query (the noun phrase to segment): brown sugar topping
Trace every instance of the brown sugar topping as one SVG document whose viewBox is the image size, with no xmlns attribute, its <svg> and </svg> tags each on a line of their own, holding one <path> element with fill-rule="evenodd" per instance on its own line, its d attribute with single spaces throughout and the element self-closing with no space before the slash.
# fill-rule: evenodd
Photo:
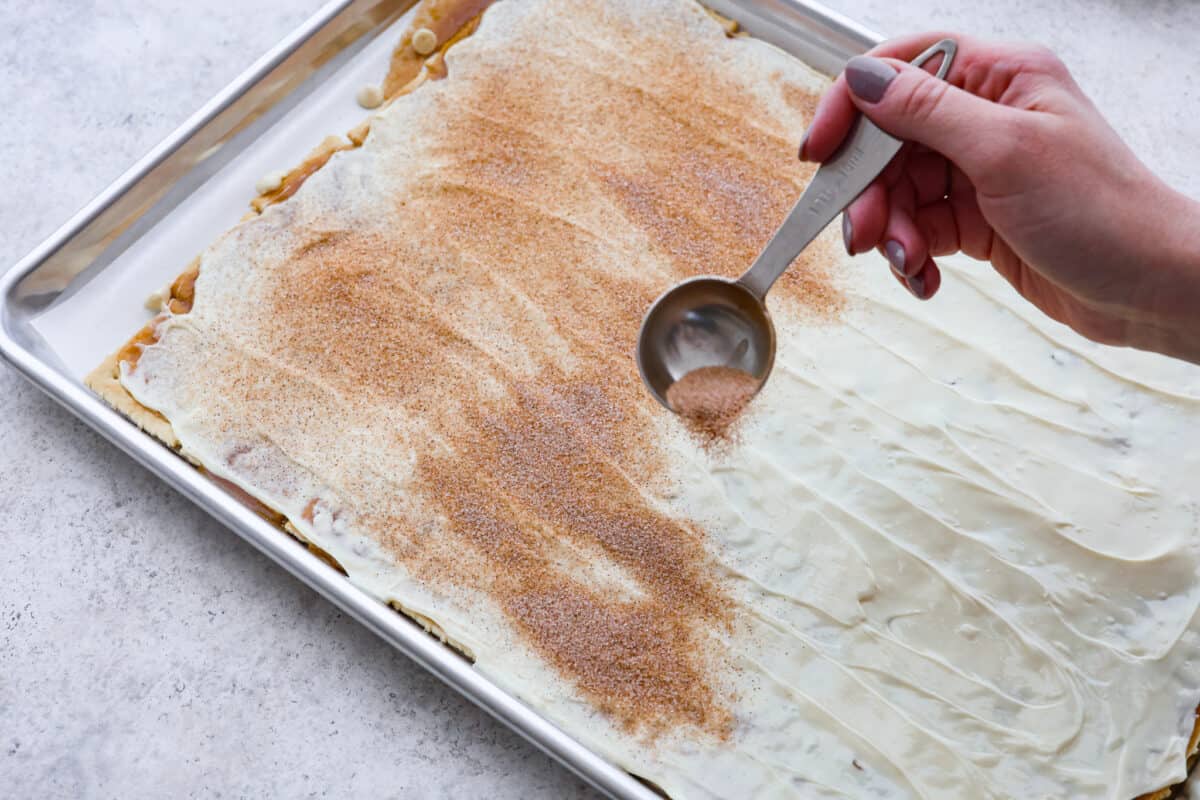
<svg viewBox="0 0 1200 800">
<path fill-rule="evenodd" d="M 724 438 L 745 407 L 758 391 L 760 383 L 756 377 L 739 369 L 723 366 L 710 366 L 690 371 L 667 389 L 666 398 L 671 408 L 683 418 L 690 429 L 709 440 Z"/>
</svg>

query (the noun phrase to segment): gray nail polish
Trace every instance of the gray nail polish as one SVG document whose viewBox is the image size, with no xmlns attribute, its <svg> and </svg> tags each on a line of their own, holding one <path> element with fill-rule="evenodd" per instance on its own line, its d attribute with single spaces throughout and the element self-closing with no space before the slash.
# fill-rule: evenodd
<svg viewBox="0 0 1200 800">
<path fill-rule="evenodd" d="M 853 256 L 854 254 L 852 247 L 853 232 L 851 219 L 848 212 L 843 212 L 842 219 L 842 231 L 844 244 L 847 254 Z"/>
<path fill-rule="evenodd" d="M 919 274 L 905 278 L 906 284 L 913 295 L 922 300 L 927 299 L 925 295 L 925 279 Z"/>
<path fill-rule="evenodd" d="M 884 247 L 886 258 L 894 270 L 903 277 L 905 266 L 905 251 L 902 245 L 898 242 L 894 240 L 889 240 Z"/>
<path fill-rule="evenodd" d="M 849 60 L 845 69 L 846 82 L 852 92 L 861 99 L 874 104 L 882 99 L 891 80 L 896 76 L 897 72 L 892 66 L 878 59 L 865 56 L 857 56 Z"/>
</svg>

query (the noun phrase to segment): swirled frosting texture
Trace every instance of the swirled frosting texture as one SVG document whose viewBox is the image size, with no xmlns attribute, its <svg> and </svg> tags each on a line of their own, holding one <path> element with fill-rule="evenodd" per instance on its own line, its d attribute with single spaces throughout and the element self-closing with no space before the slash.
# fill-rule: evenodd
<svg viewBox="0 0 1200 800">
<path fill-rule="evenodd" d="M 730 38 L 690 0 L 507 0 L 490 9 L 477 33 L 448 53 L 449 78 L 425 84 L 377 114 L 364 147 L 336 154 L 292 199 L 233 229 L 203 254 L 191 312 L 167 317 L 122 382 L 140 402 L 168 417 L 188 455 L 283 513 L 369 592 L 434 620 L 475 658 L 476 667 L 586 743 L 677 797 L 1128 798 L 1179 779 L 1199 693 L 1196 450 L 1186 440 L 1200 421 L 1200 380 L 1195 371 L 1146 356 L 1098 349 L 1034 315 L 981 265 L 948 265 L 943 294 L 924 306 L 903 295 L 878 264 L 851 262 L 824 244 L 800 261 L 771 300 L 780 338 L 777 369 L 727 447 L 707 448 L 642 391 L 631 355 L 641 311 L 664 286 L 692 273 L 738 274 L 810 176 L 793 151 L 823 81 L 800 63 L 755 40 Z"/>
</svg>

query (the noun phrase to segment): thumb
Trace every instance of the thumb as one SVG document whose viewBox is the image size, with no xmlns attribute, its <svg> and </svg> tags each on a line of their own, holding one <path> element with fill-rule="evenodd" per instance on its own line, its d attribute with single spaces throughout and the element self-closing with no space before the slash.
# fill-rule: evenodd
<svg viewBox="0 0 1200 800">
<path fill-rule="evenodd" d="M 882 129 L 898 138 L 923 144 L 948 158 L 969 174 L 985 167 L 986 154 L 980 151 L 980 143 L 993 137 L 980 134 L 1005 127 L 1010 109 L 966 92 L 922 69 L 901 61 L 863 56 L 851 58 L 845 69 L 845 79 L 852 100 L 863 113 Z"/>
</svg>

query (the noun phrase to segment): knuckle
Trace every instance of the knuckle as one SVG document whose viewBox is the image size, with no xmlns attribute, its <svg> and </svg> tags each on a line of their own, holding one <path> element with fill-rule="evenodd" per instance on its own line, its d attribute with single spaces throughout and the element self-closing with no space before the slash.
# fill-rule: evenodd
<svg viewBox="0 0 1200 800">
<path fill-rule="evenodd" d="M 904 117 L 918 123 L 926 123 L 932 120 L 941 106 L 949 87 L 944 81 L 923 77 L 913 82 L 909 90 L 900 96 L 897 110 Z"/>
<path fill-rule="evenodd" d="M 938 252 L 938 234 L 934 225 L 923 222 L 917 222 L 918 231 L 925 245 L 925 249 L 930 256 Z"/>
<path fill-rule="evenodd" d="M 935 224 L 932 220 L 922 220 L 918 227 L 918 229 L 925 241 L 927 253 L 932 256 L 942 254 L 947 252 L 947 243 L 944 236 L 939 229 L 939 225 Z"/>
<path fill-rule="evenodd" d="M 1025 54 L 1024 59 L 1026 68 L 1050 76 L 1058 78 L 1065 77 L 1068 73 L 1066 66 L 1054 51 L 1042 45 L 1031 45 Z"/>
</svg>

